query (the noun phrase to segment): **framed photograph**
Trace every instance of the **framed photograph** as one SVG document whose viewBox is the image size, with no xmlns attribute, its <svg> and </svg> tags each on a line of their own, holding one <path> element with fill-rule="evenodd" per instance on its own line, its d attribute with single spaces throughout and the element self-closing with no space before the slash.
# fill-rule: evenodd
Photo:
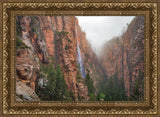
<svg viewBox="0 0 160 117">
<path fill-rule="evenodd" d="M 0 86 L 2 93 L 0 93 L 1 100 L 0 113 L 2 116 L 57 116 L 73 116 L 77 115 L 88 116 L 101 116 L 140 116 L 158 116 L 158 79 L 159 75 L 158 60 L 158 15 L 158 11 L 160 4 L 159 0 L 151 1 L 135 2 L 131 0 L 127 2 L 117 1 L 94 1 L 89 0 L 81 2 L 68 0 L 64 1 L 51 1 L 51 0 L 35 2 L 30 0 L 18 1 L 13 0 L 11 1 L 3 1 L 0 3 L 2 23 L 0 24 L 1 28 L 0 52 L 1 64 L 0 74 L 2 78 Z"/>
</svg>

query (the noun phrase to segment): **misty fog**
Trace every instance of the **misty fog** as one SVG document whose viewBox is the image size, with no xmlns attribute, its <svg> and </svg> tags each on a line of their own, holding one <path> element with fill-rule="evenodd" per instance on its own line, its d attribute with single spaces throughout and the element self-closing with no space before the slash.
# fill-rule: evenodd
<svg viewBox="0 0 160 117">
<path fill-rule="evenodd" d="M 121 35 L 123 30 L 126 30 L 128 24 L 132 21 L 135 16 L 75 16 L 78 18 L 79 24 L 83 32 L 84 31 L 86 33 L 86 37 L 87 39 L 91 44 L 92 45 L 92 49 L 97 53 L 99 52 L 103 44 L 107 41 L 113 38 L 114 37 L 119 36 Z"/>
</svg>

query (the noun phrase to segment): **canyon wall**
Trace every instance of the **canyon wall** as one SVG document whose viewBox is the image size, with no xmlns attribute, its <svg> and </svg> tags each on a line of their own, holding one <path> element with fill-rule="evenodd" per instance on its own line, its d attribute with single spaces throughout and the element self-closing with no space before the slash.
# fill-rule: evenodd
<svg viewBox="0 0 160 117">
<path fill-rule="evenodd" d="M 34 91 L 35 91 L 35 86 L 37 78 L 39 78 L 40 68 L 40 64 L 46 64 L 46 65 L 51 63 L 51 60 L 48 58 L 53 58 L 56 62 L 60 64 L 61 69 L 64 74 L 64 77 L 69 91 L 73 92 L 74 96 L 75 96 L 75 100 L 78 100 L 78 94 L 83 100 L 88 100 L 89 98 L 87 95 L 88 91 L 86 86 L 82 82 L 77 82 L 76 77 L 77 79 L 77 46 L 76 35 L 78 40 L 80 49 L 82 55 L 82 59 L 85 59 L 87 52 L 89 56 L 89 54 L 93 54 L 92 50 L 89 44 L 86 39 L 85 34 L 81 29 L 78 23 L 78 20 L 73 16 L 22 16 L 18 16 L 16 20 L 17 40 L 21 43 L 25 43 L 18 46 L 17 47 L 16 52 L 17 54 L 16 59 L 17 81 L 21 81 L 22 82 L 28 86 Z M 77 31 L 77 36 L 75 33 L 75 25 L 76 23 Z M 87 66 L 84 67 L 88 68 Z"/>
<path fill-rule="evenodd" d="M 130 96 L 133 92 L 133 88 L 135 84 L 135 81 L 138 80 L 140 73 L 140 72 L 144 72 L 144 17 L 142 16 L 138 16 L 133 19 L 133 20 L 128 26 L 128 28 L 123 32 L 122 36 L 116 37 L 106 42 L 103 47 L 99 59 L 100 57 L 101 66 L 102 64 L 103 69 L 107 75 L 109 77 L 113 76 L 117 71 L 118 74 L 118 79 L 123 79 L 124 81 L 126 92 L 127 96 L 130 97 Z"/>
<path fill-rule="evenodd" d="M 45 80 L 47 75 L 42 71 L 40 70 L 42 65 L 46 66 L 52 63 L 54 68 L 55 67 L 51 60 L 59 64 L 61 69 L 64 74 L 64 78 L 67 86 L 67 90 L 73 93 L 76 101 L 77 101 L 79 96 L 83 100 L 89 100 L 88 89 L 84 82 L 84 78 L 81 76 L 80 80 L 77 79 L 79 71 L 78 61 L 77 56 L 77 39 L 78 41 L 84 67 L 86 74 L 88 70 L 90 72 L 90 76 L 93 81 L 96 90 L 95 94 L 98 92 L 101 81 L 105 78 L 109 78 L 118 72 L 118 79 L 123 79 L 126 91 L 126 95 L 129 97 L 133 92 L 133 88 L 141 73 L 144 69 L 144 17 L 140 16 L 135 17 L 131 23 L 129 24 L 127 29 L 123 32 L 122 36 L 116 37 L 108 41 L 103 45 L 101 53 L 97 56 L 93 51 L 91 46 L 89 42 L 87 41 L 85 32 L 82 31 L 77 18 L 73 16 L 17 16 L 16 21 L 16 72 L 17 70 L 16 79 L 16 84 L 19 88 L 16 89 L 16 92 L 18 99 L 23 96 L 25 100 L 39 100 L 35 94 L 36 86 L 41 78 L 42 79 Z M 26 91 L 30 92 L 26 98 Z M 140 88 L 144 87 L 141 84 Z M 77 35 L 75 34 L 77 29 Z M 27 87 L 24 90 L 23 87 Z M 30 97 L 34 97 L 33 99 Z"/>
</svg>

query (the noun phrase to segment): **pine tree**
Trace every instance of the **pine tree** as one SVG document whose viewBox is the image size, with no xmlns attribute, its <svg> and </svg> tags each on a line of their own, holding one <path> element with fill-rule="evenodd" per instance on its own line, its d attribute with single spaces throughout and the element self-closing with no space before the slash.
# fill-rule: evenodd
<svg viewBox="0 0 160 117">
<path fill-rule="evenodd" d="M 52 64 L 46 64 L 48 65 L 41 64 L 41 66 L 40 70 L 46 74 L 47 76 L 47 82 L 45 87 L 44 88 L 38 87 L 37 87 L 36 91 L 38 95 L 41 98 L 39 99 L 46 100 L 52 100 L 56 101 L 57 99 L 57 101 L 68 100 L 72 100 L 70 99 L 74 97 L 68 92 L 66 83 L 64 79 L 64 73 L 63 75 L 60 67 L 58 63 L 55 69 L 53 66 L 53 62 L 52 60 Z"/>
<path fill-rule="evenodd" d="M 56 82 L 56 96 L 55 94 L 56 100 L 69 100 L 69 92 L 67 90 L 67 86 L 64 79 L 64 75 L 62 75 L 61 69 L 58 63 L 56 70 L 57 71 Z"/>
<path fill-rule="evenodd" d="M 116 72 L 114 75 L 109 78 L 105 77 L 107 78 L 103 77 L 105 78 L 103 79 L 101 84 L 102 84 L 97 96 L 97 100 L 112 101 L 116 101 L 127 100 L 127 97 L 125 93 L 125 90 L 123 78 L 122 77 L 120 81 L 118 78 L 118 74 Z"/>
<path fill-rule="evenodd" d="M 90 100 L 94 100 L 95 98 L 95 89 L 93 83 L 93 81 L 90 77 L 89 73 L 91 72 L 87 69 L 87 73 L 85 79 L 85 85 L 87 86 L 88 90 L 88 95 L 90 98 Z"/>
<path fill-rule="evenodd" d="M 133 86 L 133 92 L 129 98 L 131 100 L 138 101 L 143 100 L 144 96 L 144 76 L 143 72 L 139 69 L 139 77 L 138 78 L 135 82 Z"/>
<path fill-rule="evenodd" d="M 50 66 L 50 69 L 48 71 L 48 75 L 47 80 L 48 80 L 47 84 L 46 89 L 49 94 L 48 94 L 51 100 L 53 100 L 55 97 L 54 96 L 56 92 L 55 90 L 56 88 L 55 78 L 56 76 L 56 71 L 52 69 L 51 71 L 52 66 L 51 68 Z"/>
</svg>

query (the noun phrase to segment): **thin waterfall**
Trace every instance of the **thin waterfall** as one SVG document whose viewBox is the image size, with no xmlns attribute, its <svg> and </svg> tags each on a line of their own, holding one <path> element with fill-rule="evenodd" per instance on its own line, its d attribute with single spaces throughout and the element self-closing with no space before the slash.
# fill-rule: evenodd
<svg viewBox="0 0 160 117">
<path fill-rule="evenodd" d="M 75 32 L 77 43 L 77 52 L 78 64 L 80 68 L 81 74 L 81 75 L 84 79 L 86 75 L 85 73 L 85 69 L 84 68 L 82 59 L 80 50 L 79 45 L 79 43 L 77 37 L 77 32 L 76 19 L 75 21 Z"/>
</svg>

